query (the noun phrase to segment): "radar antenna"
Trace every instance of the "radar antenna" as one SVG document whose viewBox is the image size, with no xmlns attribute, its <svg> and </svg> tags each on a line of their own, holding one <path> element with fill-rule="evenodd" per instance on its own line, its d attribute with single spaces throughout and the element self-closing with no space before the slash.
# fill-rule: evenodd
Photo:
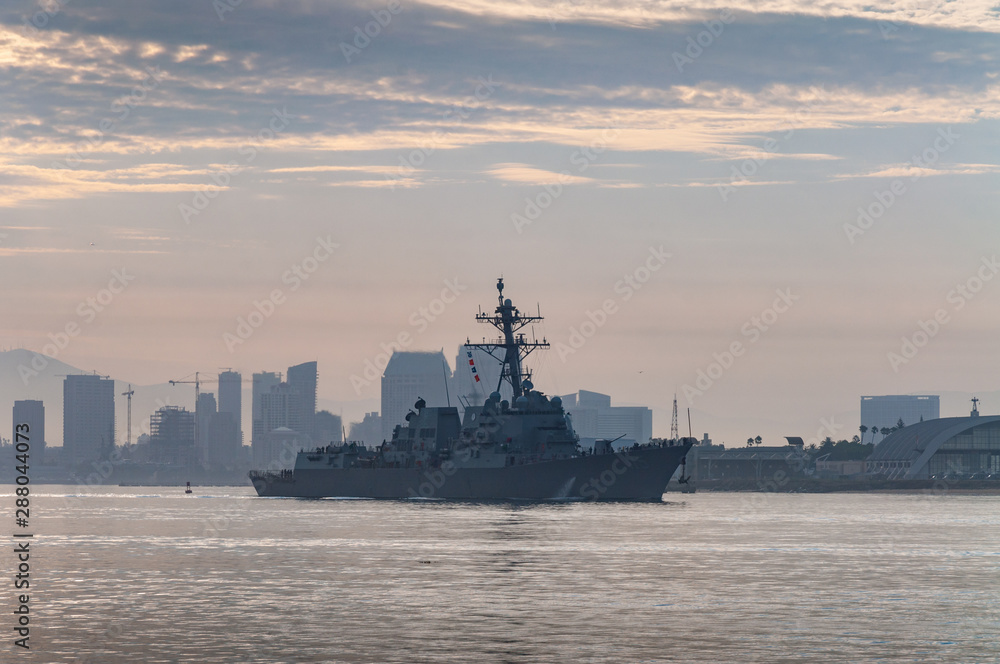
<svg viewBox="0 0 1000 664">
<path fill-rule="evenodd" d="M 522 315 L 509 299 L 504 300 L 503 293 L 504 285 L 502 276 L 497 281 L 498 297 L 498 305 L 493 315 L 481 313 L 476 316 L 476 321 L 493 325 L 502 335 L 494 340 L 478 344 L 468 343 L 464 346 L 468 349 L 478 348 L 488 353 L 502 364 L 497 392 L 505 380 L 511 385 L 514 400 L 524 394 L 523 382 L 530 379 L 531 373 L 523 367 L 523 360 L 536 348 L 549 348 L 550 344 L 543 338 L 542 343 L 536 340 L 528 341 L 520 330 L 526 325 L 543 320 L 541 316 L 530 316 Z"/>
</svg>

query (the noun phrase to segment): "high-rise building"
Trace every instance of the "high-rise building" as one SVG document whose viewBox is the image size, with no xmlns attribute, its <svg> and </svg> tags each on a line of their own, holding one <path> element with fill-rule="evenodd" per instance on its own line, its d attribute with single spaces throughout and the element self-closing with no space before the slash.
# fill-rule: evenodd
<svg viewBox="0 0 1000 664">
<path fill-rule="evenodd" d="M 923 421 L 940 418 L 940 399 L 938 395 L 887 395 L 885 396 L 862 396 L 860 405 L 861 415 L 861 424 L 866 426 L 868 430 L 865 436 L 866 442 L 879 443 L 884 437 L 881 433 L 882 428 L 890 429 L 897 426 L 901 419 L 906 426 Z"/>
<path fill-rule="evenodd" d="M 260 417 L 263 430 L 266 433 L 278 428 L 287 428 L 299 433 L 303 433 L 302 423 L 300 419 L 301 412 L 299 394 L 289 383 L 283 382 L 271 388 L 268 392 L 261 395 Z"/>
<path fill-rule="evenodd" d="M 114 381 L 95 375 L 67 375 L 64 380 L 63 427 L 63 441 L 64 457 L 69 465 L 76 465 L 109 458 L 114 449 L 115 427 Z"/>
<path fill-rule="evenodd" d="M 313 361 L 289 367 L 287 373 L 287 381 L 293 392 L 297 394 L 292 406 L 297 411 L 292 418 L 298 423 L 299 428 L 289 427 L 294 430 L 304 434 L 311 439 L 316 438 L 315 419 L 318 375 L 317 362 Z"/>
<path fill-rule="evenodd" d="M 313 441 L 318 445 L 327 445 L 332 443 L 336 444 L 342 442 L 343 435 L 342 418 L 325 410 L 316 413 L 315 420 L 316 435 Z"/>
<path fill-rule="evenodd" d="M 150 416 L 150 453 L 152 462 L 192 467 L 200 463 L 199 454 L 195 442 L 195 414 L 181 407 L 171 406 L 164 406 Z"/>
<path fill-rule="evenodd" d="M 449 406 L 451 401 L 448 388 L 451 372 L 442 351 L 432 352 L 397 352 L 393 353 L 384 371 L 381 381 L 381 409 L 382 437 L 386 440 L 390 439 L 394 427 L 405 422 L 405 415 L 411 409 L 418 398 L 423 398 L 428 406 Z"/>
<path fill-rule="evenodd" d="M 217 417 L 217 403 L 213 393 L 201 392 L 195 406 L 195 416 L 197 424 L 196 458 L 201 465 L 207 465 L 210 445 L 212 445 L 211 428 L 213 420 Z"/>
<path fill-rule="evenodd" d="M 20 400 L 13 403 L 13 427 L 11 442 L 17 444 L 18 424 L 28 424 L 27 434 L 30 452 L 30 464 L 40 464 L 44 462 L 45 448 L 45 415 L 43 402 L 39 400 Z"/>
<path fill-rule="evenodd" d="M 230 415 L 234 423 L 236 435 L 235 442 L 237 448 L 242 446 L 243 442 L 242 428 L 242 378 L 240 373 L 230 370 L 219 373 L 218 383 L 219 387 L 218 410 L 220 414 L 225 413 Z"/>
<path fill-rule="evenodd" d="M 273 462 L 275 443 L 269 434 L 278 429 L 287 429 L 297 434 L 297 444 L 308 446 L 317 438 L 316 417 L 317 362 L 308 362 L 288 368 L 287 382 L 281 382 L 279 373 L 259 373 L 253 375 L 253 436 L 252 445 L 255 462 L 259 464 Z M 287 432 L 282 432 L 280 447 L 290 440 Z"/>
<path fill-rule="evenodd" d="M 577 393 L 561 397 L 566 411 L 570 414 L 574 430 L 584 442 L 594 439 L 614 439 L 622 436 L 620 444 L 636 442 L 643 444 L 649 441 L 652 436 L 652 412 L 648 407 L 622 406 L 611 406 L 611 396 L 585 390 L 581 390 Z"/>
<path fill-rule="evenodd" d="M 349 442 L 361 442 L 375 446 L 379 445 L 385 438 L 381 433 L 381 418 L 377 412 L 370 412 L 365 414 L 361 423 L 352 423 L 348 435 Z"/>
<path fill-rule="evenodd" d="M 280 374 L 272 372 L 253 373 L 252 380 L 252 419 L 251 444 L 256 449 L 263 441 L 263 435 L 266 433 L 261 410 L 263 395 L 270 392 L 271 388 L 277 386 L 281 381 Z"/>
</svg>

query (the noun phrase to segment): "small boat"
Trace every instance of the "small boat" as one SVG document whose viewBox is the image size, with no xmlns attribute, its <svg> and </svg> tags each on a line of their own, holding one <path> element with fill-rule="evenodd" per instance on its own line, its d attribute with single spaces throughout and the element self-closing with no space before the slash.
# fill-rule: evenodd
<svg viewBox="0 0 1000 664">
<path fill-rule="evenodd" d="M 189 480 L 186 484 L 186 487 L 185 494 L 191 494 L 192 492 L 190 482 Z"/>
</svg>

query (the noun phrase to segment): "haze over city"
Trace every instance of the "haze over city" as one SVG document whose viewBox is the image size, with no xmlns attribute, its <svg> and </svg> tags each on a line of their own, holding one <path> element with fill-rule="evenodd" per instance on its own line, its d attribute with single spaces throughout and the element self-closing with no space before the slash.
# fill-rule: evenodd
<svg viewBox="0 0 1000 664">
<path fill-rule="evenodd" d="M 996 391 L 998 132 L 997 8 L 986 2 L 825 3 L 769 2 L 734 11 L 722 3 L 453 3 L 444 1 L 328 4 L 308 2 L 34 3 L 23 0 L 0 8 L 2 100 L 0 104 L 0 270 L 5 288 L 0 347 L 27 349 L 134 384 L 157 384 L 228 366 L 249 374 L 318 360 L 318 396 L 354 419 L 378 401 L 378 383 L 364 374 L 388 349 L 443 350 L 451 361 L 460 343 L 487 333 L 473 316 L 496 305 L 495 278 L 504 275 L 507 297 L 547 318 L 533 333 L 554 347 L 531 357 L 537 387 L 550 395 L 592 389 L 655 409 L 654 435 L 667 435 L 672 396 L 695 413 L 694 431 L 734 445 L 750 436 L 813 435 L 827 417 L 857 411 L 859 395 Z M 1000 413 L 1000 404 L 983 399 L 983 413 Z M 848 439 L 858 421 L 839 420 Z"/>
</svg>

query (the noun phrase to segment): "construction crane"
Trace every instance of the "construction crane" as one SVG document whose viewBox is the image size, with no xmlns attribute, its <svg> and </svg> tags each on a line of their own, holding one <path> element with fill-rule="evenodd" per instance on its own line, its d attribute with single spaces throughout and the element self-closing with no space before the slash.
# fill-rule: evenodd
<svg viewBox="0 0 1000 664">
<path fill-rule="evenodd" d="M 196 445 L 200 445 L 199 430 L 198 406 L 200 394 L 200 385 L 203 383 L 218 383 L 218 376 L 206 380 L 200 379 L 200 372 L 194 372 L 194 380 L 183 379 L 179 380 L 169 380 L 170 385 L 185 384 L 193 384 L 195 387 L 195 405 L 194 409 L 195 415 L 194 433 Z M 232 371 L 232 368 L 225 368 L 224 371 Z M 248 382 L 247 379 L 241 379 L 241 382 Z"/>
<path fill-rule="evenodd" d="M 183 384 L 195 384 L 195 406 L 196 408 L 200 392 L 200 383 L 199 372 L 195 372 L 195 380 L 169 380 L 170 385 Z"/>
<path fill-rule="evenodd" d="M 200 372 L 195 372 L 195 380 L 170 380 L 169 382 L 172 386 L 179 384 L 194 384 L 195 388 L 194 427 L 194 433 L 195 449 L 197 450 L 201 444 L 201 440 L 199 436 L 199 426 L 198 407 L 200 392 Z"/>
<path fill-rule="evenodd" d="M 127 413 L 128 411 L 127 420 L 127 440 L 126 444 L 130 446 L 131 442 L 131 432 L 132 428 L 131 417 L 131 402 L 134 391 L 131 387 L 131 384 L 128 384 L 128 390 L 120 394 L 127 397 Z"/>
</svg>

